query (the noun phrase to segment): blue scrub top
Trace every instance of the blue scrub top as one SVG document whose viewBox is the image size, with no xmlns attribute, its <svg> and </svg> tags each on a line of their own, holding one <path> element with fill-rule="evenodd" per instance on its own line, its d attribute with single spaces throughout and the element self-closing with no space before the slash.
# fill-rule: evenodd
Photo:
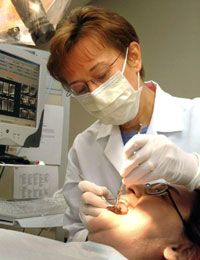
<svg viewBox="0 0 200 260">
<path fill-rule="evenodd" d="M 129 140 L 130 139 L 135 135 L 137 134 L 137 131 L 132 131 L 134 132 L 125 133 L 121 132 L 122 139 L 124 144 L 125 145 Z M 146 134 L 148 127 L 147 125 L 146 127 L 142 128 L 141 132 L 139 133 L 142 134 Z"/>
</svg>

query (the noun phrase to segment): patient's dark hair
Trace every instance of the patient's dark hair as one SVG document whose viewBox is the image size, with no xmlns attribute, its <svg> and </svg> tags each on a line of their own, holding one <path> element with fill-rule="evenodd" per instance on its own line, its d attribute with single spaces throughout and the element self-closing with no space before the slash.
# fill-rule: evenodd
<svg viewBox="0 0 200 260">
<path fill-rule="evenodd" d="M 197 195 L 193 204 L 190 216 L 188 220 L 187 222 L 186 220 L 185 228 L 184 232 L 185 234 L 189 239 L 191 241 L 199 245 L 200 247 L 200 192 L 199 190 L 195 190 L 197 193 Z"/>
<path fill-rule="evenodd" d="M 197 194 L 197 195 L 194 201 L 189 219 L 185 222 L 184 229 L 184 233 L 190 242 L 180 246 L 177 250 L 179 253 L 180 259 L 185 260 L 200 260 L 200 192 L 199 190 L 195 190 Z"/>
</svg>

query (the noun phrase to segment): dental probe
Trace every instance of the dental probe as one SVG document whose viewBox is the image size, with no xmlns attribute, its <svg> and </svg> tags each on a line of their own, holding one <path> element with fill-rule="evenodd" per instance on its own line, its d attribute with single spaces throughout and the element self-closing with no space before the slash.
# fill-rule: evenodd
<svg viewBox="0 0 200 260">
<path fill-rule="evenodd" d="M 140 122 L 139 126 L 139 130 L 138 128 L 137 134 L 141 134 L 141 133 L 143 126 Z"/>
<path fill-rule="evenodd" d="M 117 199 L 116 200 L 115 207 L 118 208 L 119 200 L 119 199 L 123 192 L 123 190 L 125 186 L 124 179 L 122 179 L 121 182 L 120 188 L 117 194 Z M 139 130 L 138 128 L 137 134 L 140 134 L 142 130 L 143 126 L 140 122 L 139 126 Z M 136 153 L 135 151 L 134 153 Z"/>
<path fill-rule="evenodd" d="M 117 197 L 116 202 L 114 206 L 117 208 L 118 208 L 119 200 L 119 199 L 123 192 L 124 187 L 125 187 L 124 181 L 122 178 L 120 188 L 117 194 Z"/>
</svg>

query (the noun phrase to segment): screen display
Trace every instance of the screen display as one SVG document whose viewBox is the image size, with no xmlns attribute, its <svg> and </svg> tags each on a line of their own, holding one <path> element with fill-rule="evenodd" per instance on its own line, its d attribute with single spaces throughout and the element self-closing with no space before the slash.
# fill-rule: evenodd
<svg viewBox="0 0 200 260">
<path fill-rule="evenodd" d="M 37 105 L 40 65 L 25 59 L 21 58 L 9 53 L 0 50 L 0 116 L 0 122 L 5 123 L 31 127 L 36 127 L 37 111 Z"/>
</svg>

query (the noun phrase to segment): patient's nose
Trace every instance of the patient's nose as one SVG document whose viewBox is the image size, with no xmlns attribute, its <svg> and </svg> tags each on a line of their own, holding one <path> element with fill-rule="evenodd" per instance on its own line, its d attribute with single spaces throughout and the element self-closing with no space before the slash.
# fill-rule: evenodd
<svg viewBox="0 0 200 260">
<path fill-rule="evenodd" d="M 130 192 L 134 193 L 137 198 L 139 198 L 145 195 L 145 185 L 143 184 L 135 184 L 131 185 L 128 189 L 127 187 L 127 193 L 131 193 Z"/>
</svg>

